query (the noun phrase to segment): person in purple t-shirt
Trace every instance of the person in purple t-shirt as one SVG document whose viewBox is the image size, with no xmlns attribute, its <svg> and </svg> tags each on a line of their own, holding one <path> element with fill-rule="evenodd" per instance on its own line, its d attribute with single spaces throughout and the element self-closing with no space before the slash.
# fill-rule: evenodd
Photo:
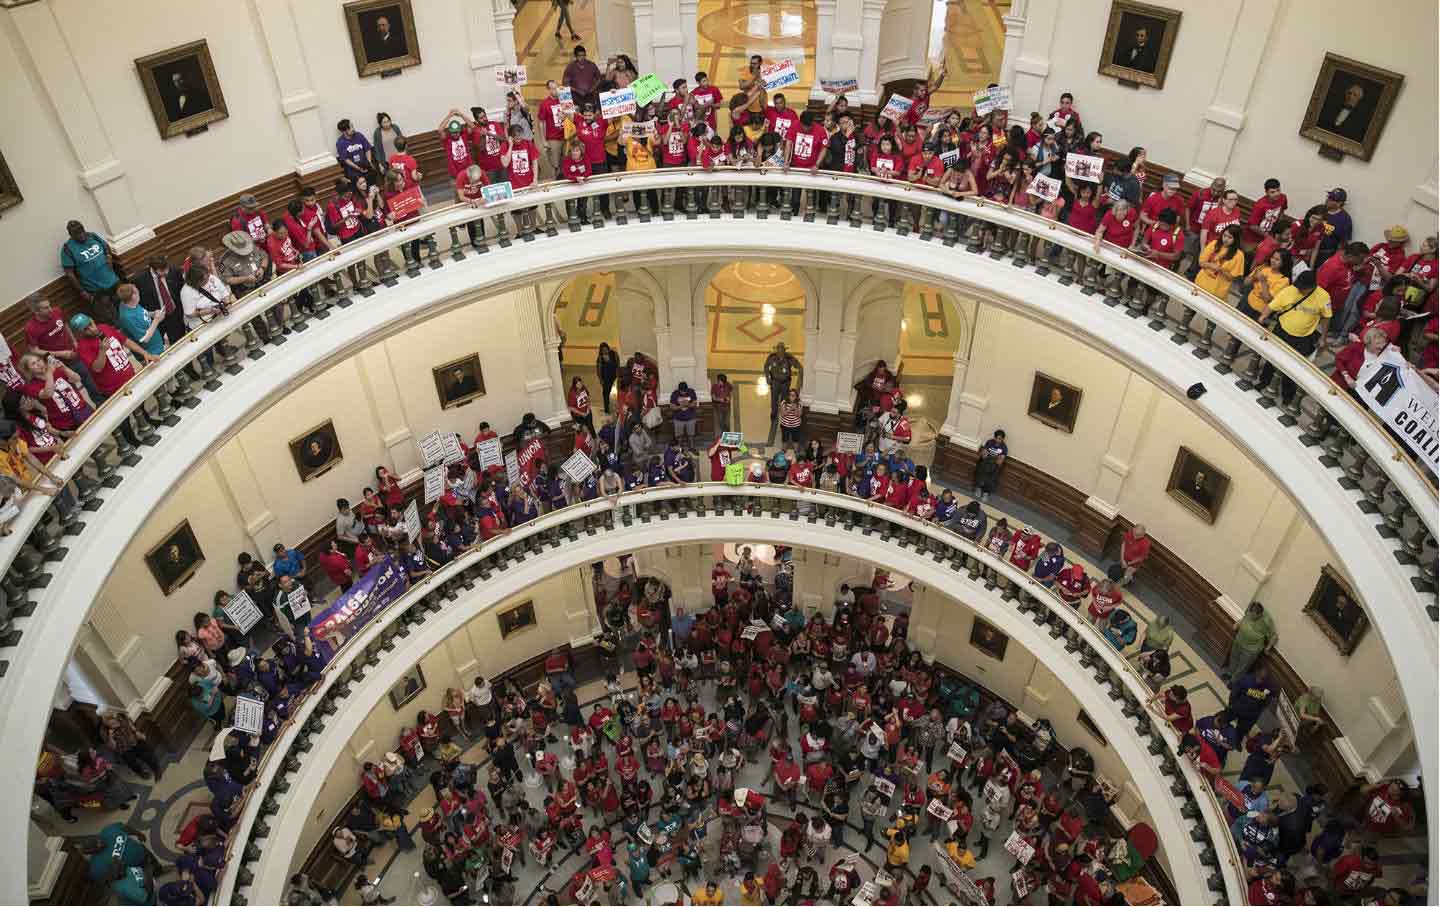
<svg viewBox="0 0 1440 907">
<path fill-rule="evenodd" d="M 364 176 L 373 180 L 372 161 L 372 146 L 367 139 L 353 128 L 349 118 L 338 121 L 337 128 L 340 134 L 336 141 L 336 156 L 347 180 L 353 183 L 357 177 Z"/>
<path fill-rule="evenodd" d="M 587 53 L 584 46 L 578 45 L 573 49 L 573 61 L 567 65 L 562 74 L 562 84 L 571 88 L 573 100 L 578 109 L 585 100 L 593 101 L 598 105 L 598 98 L 595 94 L 596 88 L 601 79 L 601 72 L 595 63 L 587 59 Z"/>
<path fill-rule="evenodd" d="M 670 396 L 671 412 L 674 429 L 674 435 L 677 439 L 683 437 L 694 438 L 696 430 L 697 398 L 695 393 L 683 380 Z"/>
</svg>

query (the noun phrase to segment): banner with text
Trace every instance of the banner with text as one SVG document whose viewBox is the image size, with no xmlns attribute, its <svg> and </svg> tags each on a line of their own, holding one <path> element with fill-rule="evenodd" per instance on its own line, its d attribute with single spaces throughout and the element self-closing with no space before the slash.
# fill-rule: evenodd
<svg viewBox="0 0 1440 907">
<path fill-rule="evenodd" d="M 599 95 L 601 117 L 607 120 L 616 119 L 628 114 L 633 114 L 637 107 L 635 89 L 631 87 L 603 92 Z"/>
<path fill-rule="evenodd" d="M 495 80 L 497 85 L 507 87 L 524 86 L 528 80 L 526 66 L 516 66 L 514 67 L 497 67 L 495 71 Z"/>
<path fill-rule="evenodd" d="M 983 116 L 994 110 L 1011 110 L 1010 88 L 1006 86 L 997 86 L 976 91 L 973 95 L 976 116 Z"/>
<path fill-rule="evenodd" d="M 642 76 L 629 86 L 634 90 L 637 105 L 645 106 L 660 98 L 665 92 L 665 85 L 656 74 L 652 73 Z"/>
<path fill-rule="evenodd" d="M 408 587 L 407 575 L 401 565 L 391 557 L 387 556 L 376 563 L 331 605 L 314 616 L 307 630 L 313 642 L 314 649 L 327 664 L 348 639 L 360 632 L 373 618 L 402 596 Z"/>
<path fill-rule="evenodd" d="M 1095 183 L 1099 183 L 1103 177 L 1104 159 L 1100 156 L 1091 156 L 1072 153 L 1065 156 L 1064 173 L 1071 178 Z"/>
<path fill-rule="evenodd" d="M 1384 353 L 1365 362 L 1358 371 L 1354 385 L 1356 391 L 1375 415 L 1389 428 L 1398 434 L 1417 459 L 1433 473 L 1440 471 L 1440 441 L 1437 437 L 1437 395 L 1393 344 Z"/>
<path fill-rule="evenodd" d="M 793 62 L 787 59 L 773 63 L 762 65 L 761 70 L 761 76 L 767 90 L 773 91 L 799 82 L 800 78 Z"/>
<path fill-rule="evenodd" d="M 858 79 L 853 78 L 823 78 L 819 80 L 822 91 L 828 94 L 839 95 L 858 90 Z"/>
<path fill-rule="evenodd" d="M 912 107 L 914 102 L 909 98 L 892 94 L 879 115 L 887 117 L 893 122 L 899 123 Z"/>
</svg>

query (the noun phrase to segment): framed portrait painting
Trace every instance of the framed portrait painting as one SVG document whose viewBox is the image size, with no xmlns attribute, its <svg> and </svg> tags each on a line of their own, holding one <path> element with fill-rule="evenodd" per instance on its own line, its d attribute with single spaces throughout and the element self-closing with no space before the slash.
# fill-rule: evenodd
<svg viewBox="0 0 1440 907">
<path fill-rule="evenodd" d="M 393 709 L 397 711 L 413 700 L 426 689 L 426 682 L 421 667 L 417 664 L 412 666 L 390 690 L 388 694 Z"/>
<path fill-rule="evenodd" d="M 186 519 L 163 538 L 160 542 L 148 551 L 144 558 L 147 566 L 155 580 L 167 597 L 190 580 L 205 560 L 197 539 Z"/>
<path fill-rule="evenodd" d="M 1174 499 L 1206 522 L 1214 523 L 1222 507 L 1231 478 L 1183 445 L 1177 453 L 1167 485 L 1166 491 Z"/>
<path fill-rule="evenodd" d="M 1324 565 L 1315 588 L 1302 612 L 1315 622 L 1321 631 L 1336 647 L 1342 656 L 1351 655 L 1369 629 L 1369 619 L 1348 585 L 1331 565 Z"/>
<path fill-rule="evenodd" d="M 1367 161 L 1371 159 L 1404 79 L 1404 75 L 1355 61 L 1336 54 L 1326 53 L 1299 131 L 1301 136 L 1319 143 L 1323 153 L 1327 151 L 1333 156 L 1348 154 Z"/>
<path fill-rule="evenodd" d="M 521 632 L 537 626 L 537 621 L 533 601 L 528 600 L 497 613 L 497 618 L 502 639 L 505 640 Z"/>
<path fill-rule="evenodd" d="M 1008 637 L 996 627 L 980 617 L 975 616 L 970 637 L 970 645 L 996 660 L 1003 661 L 1008 647 Z"/>
<path fill-rule="evenodd" d="M 134 60 L 157 127 L 163 139 L 191 133 L 228 117 L 228 110 L 206 40 L 200 40 Z"/>
<path fill-rule="evenodd" d="M 19 205 L 23 200 L 23 195 L 2 153 L 0 153 L 0 211 Z"/>
<path fill-rule="evenodd" d="M 393 75 L 408 67 L 418 65 L 421 61 L 411 0 L 359 0 L 345 4 L 343 8 L 357 70 L 360 77 Z"/>
<path fill-rule="evenodd" d="M 1035 373 L 1028 411 L 1030 416 L 1053 428 L 1073 434 L 1082 394 L 1080 389 L 1040 372 Z"/>
<path fill-rule="evenodd" d="M 485 386 L 479 356 L 473 353 L 459 359 L 434 367 L 432 373 L 438 397 L 443 410 L 461 406 L 485 395 Z"/>
<path fill-rule="evenodd" d="M 295 466 L 302 482 L 308 482 L 326 473 L 344 458 L 332 420 L 326 421 L 290 441 L 289 446 Z"/>
<path fill-rule="evenodd" d="M 1163 88 L 1182 16 L 1180 11 L 1127 0 L 1113 0 L 1106 29 L 1098 73 L 1114 77 L 1133 86 L 1143 85 L 1157 89 Z"/>
</svg>

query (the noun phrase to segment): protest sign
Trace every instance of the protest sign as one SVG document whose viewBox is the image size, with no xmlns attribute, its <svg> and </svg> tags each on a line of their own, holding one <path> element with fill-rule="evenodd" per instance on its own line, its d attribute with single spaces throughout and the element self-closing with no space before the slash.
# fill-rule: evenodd
<svg viewBox="0 0 1440 907">
<path fill-rule="evenodd" d="M 514 452 L 504 453 L 504 463 L 506 471 L 508 484 L 513 487 L 519 484 L 522 478 L 518 464 L 518 459 Z"/>
<path fill-rule="evenodd" d="M 514 198 L 513 185 L 508 181 L 484 185 L 482 189 L 482 195 L 485 205 L 491 205 Z"/>
<path fill-rule="evenodd" d="M 895 784 L 885 778 L 877 777 L 872 781 L 872 787 L 886 797 L 892 798 L 895 790 Z"/>
<path fill-rule="evenodd" d="M 922 129 L 927 129 L 944 120 L 955 109 L 952 107 L 931 107 L 924 112 L 920 117 L 918 121 L 918 126 Z"/>
<path fill-rule="evenodd" d="M 424 471 L 424 485 L 423 498 L 424 502 L 427 506 L 439 499 L 444 492 L 446 468 L 442 467 L 435 467 Z"/>
<path fill-rule="evenodd" d="M 657 136 L 657 125 L 655 121 L 634 122 L 630 123 L 627 127 L 626 133 L 628 138 L 638 141 L 643 141 L 653 139 Z"/>
<path fill-rule="evenodd" d="M 443 462 L 444 452 L 444 443 L 439 431 L 433 431 L 419 439 L 417 443 L 419 448 L 422 467 L 427 469 Z"/>
<path fill-rule="evenodd" d="M 655 73 L 650 73 L 640 77 L 629 86 L 634 90 L 636 103 L 640 106 L 645 106 L 660 98 L 665 92 L 665 85 Z"/>
<path fill-rule="evenodd" d="M 583 904 L 587 904 L 593 899 L 595 885 L 591 878 L 587 875 L 574 890 L 574 896 L 576 903 Z"/>
<path fill-rule="evenodd" d="M 721 446 L 738 448 L 744 445 L 743 433 L 739 432 L 732 431 L 721 433 Z"/>
<path fill-rule="evenodd" d="M 1059 196 L 1061 185 L 1060 180 L 1037 174 L 1031 181 L 1027 188 L 1027 193 L 1046 201 L 1053 201 Z"/>
<path fill-rule="evenodd" d="M 943 166 L 947 169 L 953 169 L 957 166 L 960 159 L 960 150 L 958 147 L 943 152 L 938 156 Z"/>
<path fill-rule="evenodd" d="M 312 606 L 304 586 L 297 583 L 287 596 L 287 601 L 290 611 L 297 619 L 309 614 Z"/>
<path fill-rule="evenodd" d="M 892 122 L 899 123 L 912 107 L 914 102 L 910 99 L 896 94 L 892 94 L 879 116 L 888 117 Z"/>
<path fill-rule="evenodd" d="M 412 543 L 419 539 L 422 529 L 417 501 L 411 500 L 404 512 L 404 519 L 407 535 Z"/>
<path fill-rule="evenodd" d="M 1012 883 L 1014 887 L 1017 903 L 1021 902 L 1038 888 L 1038 879 L 1032 874 L 1023 869 L 1018 869 L 1012 875 Z"/>
<path fill-rule="evenodd" d="M 1397 347 L 1392 345 L 1378 356 L 1371 358 L 1359 368 L 1353 388 L 1379 420 L 1401 438 L 1419 462 L 1433 473 L 1440 471 L 1440 442 L 1437 438 L 1437 392 L 1427 385 Z"/>
<path fill-rule="evenodd" d="M 237 696 L 235 702 L 232 721 L 232 726 L 236 730 L 250 734 L 259 735 L 262 729 L 264 718 L 264 704 L 262 700 L 247 696 Z"/>
<path fill-rule="evenodd" d="M 528 487 L 533 487 L 533 480 L 545 458 L 544 453 L 544 445 L 539 437 L 531 437 L 523 444 L 519 448 L 515 455 L 519 472 L 519 480 Z"/>
<path fill-rule="evenodd" d="M 497 85 L 508 87 L 522 86 L 528 81 L 526 67 L 522 65 L 513 67 L 497 67 L 495 71 L 495 80 Z"/>
<path fill-rule="evenodd" d="M 762 65 L 761 70 L 761 77 L 767 90 L 773 91 L 799 82 L 800 78 L 793 62 L 787 59 L 773 63 Z"/>
<path fill-rule="evenodd" d="M 1233 783 L 1222 777 L 1217 777 L 1214 783 L 1216 793 L 1236 809 L 1243 812 L 1245 808 L 1243 795 Z"/>
<path fill-rule="evenodd" d="M 757 638 L 759 634 L 767 629 L 763 623 L 758 623 L 752 622 L 743 629 L 740 634 L 741 638 L 747 640 L 753 640 Z"/>
<path fill-rule="evenodd" d="M 561 470 L 573 481 L 577 483 L 584 482 L 596 469 L 594 462 L 582 451 L 577 450 L 572 453 L 570 457 L 561 464 Z"/>
<path fill-rule="evenodd" d="M 840 432 L 836 434 L 835 451 L 842 453 L 859 453 L 863 450 L 864 435 L 859 433 Z"/>
<path fill-rule="evenodd" d="M 1010 88 L 1006 86 L 996 86 L 979 90 L 973 94 L 976 116 L 983 116 L 994 110 L 1011 110 Z"/>
<path fill-rule="evenodd" d="M 390 217 L 395 223 L 417 214 L 424 206 L 424 198 L 419 187 L 416 186 L 390 196 L 387 202 Z"/>
<path fill-rule="evenodd" d="M 926 811 L 929 814 L 943 821 L 951 818 L 954 814 L 954 810 L 946 805 L 939 798 L 932 798 L 929 802 Z"/>
<path fill-rule="evenodd" d="M 1065 159 L 1064 170 L 1066 175 L 1072 178 L 1095 183 L 1099 183 L 1103 177 L 1104 161 L 1102 157 L 1068 153 Z"/>
<path fill-rule="evenodd" d="M 858 90 L 858 78 L 820 78 L 820 83 L 822 91 L 828 94 L 839 95 Z"/>
<path fill-rule="evenodd" d="M 1012 831 L 1010 835 L 1005 842 L 1004 849 L 1010 854 L 1021 864 L 1026 864 L 1033 858 L 1035 851 L 1034 847 L 1016 831 Z"/>
<path fill-rule="evenodd" d="M 446 465 L 464 461 L 465 454 L 458 437 L 454 432 L 445 434 L 442 438 L 443 457 L 442 462 Z"/>
<path fill-rule="evenodd" d="M 968 753 L 966 749 L 958 743 L 952 743 L 947 754 L 949 760 L 953 762 L 958 762 L 962 763 L 966 760 Z"/>
<path fill-rule="evenodd" d="M 1292 741 L 1297 738 L 1299 726 L 1299 716 L 1292 701 L 1286 692 L 1281 690 L 1278 695 L 1276 714 L 1282 727 L 1289 735 Z"/>
<path fill-rule="evenodd" d="M 607 120 L 616 119 L 628 114 L 633 114 L 637 108 L 636 99 L 636 93 L 633 87 L 622 88 L 599 93 L 601 117 Z"/>
<path fill-rule="evenodd" d="M 568 117 L 574 116 L 576 109 L 573 99 L 573 92 L 571 88 L 567 87 L 560 87 L 557 92 L 557 102 L 562 114 Z"/>
<path fill-rule="evenodd" d="M 498 438 L 492 438 L 481 442 L 476 446 L 481 470 L 487 470 L 492 466 L 503 465 L 503 454 L 502 441 Z"/>
<path fill-rule="evenodd" d="M 246 634 L 259 622 L 263 615 L 258 607 L 247 593 L 242 590 L 230 596 L 228 604 L 222 606 L 222 610 L 241 634 Z"/>
</svg>

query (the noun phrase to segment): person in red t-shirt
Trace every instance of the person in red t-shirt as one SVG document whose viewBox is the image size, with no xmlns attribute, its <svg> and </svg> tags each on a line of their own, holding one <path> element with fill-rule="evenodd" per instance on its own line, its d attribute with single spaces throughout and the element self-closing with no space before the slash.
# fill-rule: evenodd
<svg viewBox="0 0 1440 907">
<path fill-rule="evenodd" d="M 471 164 L 454 178 L 455 202 L 462 204 L 479 205 L 483 203 L 483 188 L 487 182 L 483 170 L 477 165 Z M 484 218 L 483 217 L 467 222 L 466 226 L 471 244 L 474 245 L 485 236 Z"/>
<path fill-rule="evenodd" d="M 403 177 L 403 187 L 407 189 L 417 187 L 423 178 L 423 173 L 419 168 L 417 160 L 407 152 L 407 140 L 401 136 L 396 138 L 394 144 L 396 152 L 388 157 L 386 162 L 387 172 L 398 172 Z"/>
<path fill-rule="evenodd" d="M 711 481 L 724 481 L 726 468 L 735 457 L 736 448 L 723 444 L 719 433 L 717 433 L 716 439 L 707 452 L 711 467 Z"/>
<path fill-rule="evenodd" d="M 342 592 L 347 591 L 354 582 L 354 576 L 349 559 L 340 549 L 338 541 L 332 540 L 327 551 L 319 555 L 318 561 L 320 566 L 332 583 L 338 586 Z"/>
<path fill-rule="evenodd" d="M 568 117 L 565 104 L 560 101 L 558 83 L 552 79 L 546 82 L 546 95 L 539 104 L 537 114 L 545 144 L 544 151 L 544 158 L 551 179 L 558 179 L 564 154 L 565 124 Z"/>
<path fill-rule="evenodd" d="M 142 347 L 110 325 L 98 324 L 88 315 L 78 313 L 71 318 L 71 327 L 77 334 L 77 353 L 90 371 L 101 395 L 95 402 L 100 403 L 117 391 L 135 375 L 135 360 L 143 365 L 149 358 Z"/>
<path fill-rule="evenodd" d="M 383 196 L 384 220 L 386 224 L 392 225 L 419 218 L 424 207 L 422 194 L 418 208 L 412 201 L 419 190 L 406 188 L 404 174 L 392 169 L 385 177 Z M 419 272 L 421 238 L 417 237 L 401 247 L 411 276 Z"/>
<path fill-rule="evenodd" d="M 1150 194 L 1145 200 L 1139 212 L 1141 225 L 1148 230 L 1159 222 L 1160 211 L 1171 210 L 1176 214 L 1175 224 L 1178 225 L 1185 215 L 1185 199 L 1179 194 L 1180 178 L 1172 173 L 1163 178 L 1161 190 Z"/>
<path fill-rule="evenodd" d="M 1227 227 L 1241 222 L 1241 214 L 1238 207 L 1239 195 L 1235 190 L 1226 189 L 1221 196 L 1220 204 L 1210 209 L 1201 222 L 1201 232 L 1199 248 L 1203 249 Z"/>
<path fill-rule="evenodd" d="M 239 204 L 232 214 L 230 221 L 231 230 L 245 232 L 258 244 L 264 242 L 268 218 L 253 194 L 247 193 L 240 196 Z"/>
<path fill-rule="evenodd" d="M 659 166 L 670 167 L 684 166 L 688 161 L 687 148 L 690 137 L 690 130 L 684 125 L 681 110 L 672 108 L 667 114 L 667 121 L 660 126 L 658 133 L 659 143 Z"/>
<path fill-rule="evenodd" d="M 57 430 L 74 431 L 92 414 L 94 403 L 81 384 L 79 375 L 55 358 L 35 353 L 30 353 L 21 357 L 17 368 L 25 382 L 19 390 L 22 394 L 40 401 L 45 407 L 51 425 Z"/>
<path fill-rule="evenodd" d="M 1151 549 L 1151 543 L 1145 525 L 1136 523 L 1122 535 L 1121 564 L 1125 572 L 1119 583 L 1122 587 L 1131 582 L 1135 574 L 1149 557 Z"/>
<path fill-rule="evenodd" d="M 74 365 L 77 360 L 75 349 L 75 339 L 66 325 L 63 314 L 59 308 L 51 305 L 48 299 L 38 294 L 33 294 L 25 299 L 32 317 L 24 324 L 24 332 L 29 350 L 47 353 L 68 365 Z"/>
<path fill-rule="evenodd" d="M 280 275 L 298 268 L 301 263 L 300 252 L 296 247 L 284 218 L 274 218 L 264 241 L 264 247 L 275 268 L 276 274 Z"/>
<path fill-rule="evenodd" d="M 504 181 L 505 177 L 501 156 L 506 135 L 504 124 L 489 120 L 487 111 L 482 107 L 475 106 L 471 108 L 472 119 L 467 122 L 466 134 L 476 161 L 486 173 L 488 181 L 492 183 Z"/>
<path fill-rule="evenodd" d="M 807 110 L 800 114 L 797 126 L 787 139 L 785 147 L 786 168 L 793 167 L 815 171 L 826 148 L 828 136 L 823 123 L 817 123 L 813 113 Z"/>
<path fill-rule="evenodd" d="M 716 112 L 723 100 L 723 95 L 717 87 L 709 83 L 708 77 L 705 72 L 697 72 L 695 76 L 696 88 L 692 91 L 690 96 L 697 109 L 703 110 L 706 122 L 712 131 L 716 128 Z"/>
<path fill-rule="evenodd" d="M 1226 189 L 1227 183 L 1225 177 L 1216 177 L 1209 187 L 1191 194 L 1187 207 L 1187 217 L 1185 227 L 1187 235 L 1195 237 L 1194 255 L 1199 253 L 1199 234 L 1205 217 L 1218 205 Z"/>
<path fill-rule="evenodd" d="M 791 464 L 787 474 L 786 484 L 799 487 L 809 488 L 814 486 L 814 479 L 815 475 L 814 464 L 808 460 L 798 459 Z"/>
<path fill-rule="evenodd" d="M 922 145 L 920 151 L 909 159 L 907 169 L 907 179 L 911 182 L 931 188 L 938 188 L 945 170 L 944 165 L 935 152 L 935 146 L 927 143 Z"/>
<path fill-rule="evenodd" d="M 780 138 L 782 144 L 788 141 L 793 132 L 800 123 L 800 119 L 797 113 L 792 109 L 788 108 L 784 94 L 777 93 L 772 96 L 772 104 L 765 109 L 765 123 L 766 131 L 776 133 Z"/>
<path fill-rule="evenodd" d="M 608 127 L 607 121 L 600 116 L 594 103 L 586 102 L 575 117 L 571 119 L 567 134 L 574 136 L 584 148 L 584 160 L 590 165 L 590 173 L 597 174 L 606 172 L 605 140 Z"/>
<path fill-rule="evenodd" d="M 1288 203 L 1288 198 L 1281 190 L 1280 180 L 1270 177 L 1264 184 L 1264 195 L 1253 204 L 1243 237 L 1246 244 L 1253 247 L 1261 243 L 1271 230 L 1284 216 Z"/>
<path fill-rule="evenodd" d="M 540 159 L 540 152 L 533 142 L 525 138 L 523 128 L 518 124 L 510 127 L 510 137 L 501 154 L 501 162 L 506 171 L 513 190 L 527 189 L 534 184 Z M 535 222 L 536 207 L 515 210 L 514 216 L 518 230 L 533 229 Z"/>
<path fill-rule="evenodd" d="M 1101 241 L 1126 249 L 1130 248 L 1134 245 L 1137 234 L 1138 219 L 1129 202 L 1123 199 L 1116 199 L 1106 210 L 1095 232 L 1094 248 L 1096 253 L 1100 252 Z"/>
<path fill-rule="evenodd" d="M 895 138 L 892 134 L 887 133 L 880 135 L 875 147 L 875 151 L 870 161 L 870 170 L 873 175 L 883 179 L 903 179 L 905 175 L 906 163 L 898 151 Z"/>
<path fill-rule="evenodd" d="M 1330 871 L 1331 885 L 1335 892 L 1341 895 L 1342 901 L 1346 895 L 1357 896 L 1361 892 L 1373 886 L 1375 880 L 1381 877 L 1383 872 L 1378 853 L 1373 847 L 1366 846 L 1358 853 L 1348 853 L 1336 860 Z"/>
<path fill-rule="evenodd" d="M 1352 289 L 1364 263 L 1369 251 L 1363 242 L 1351 241 L 1344 246 L 1340 253 L 1329 257 L 1315 272 L 1316 286 L 1326 291 L 1335 314 L 1330 323 L 1332 335 L 1343 337 L 1358 316 L 1359 300 L 1353 305 L 1348 304 Z"/>
<path fill-rule="evenodd" d="M 476 163 L 472 154 L 466 134 L 466 129 L 472 122 L 458 109 L 451 108 L 440 121 L 438 128 L 441 145 L 444 151 L 448 170 L 452 179 L 456 178 L 470 166 Z"/>
<path fill-rule="evenodd" d="M 1159 212 L 1157 222 L 1146 231 L 1140 250 L 1149 259 L 1166 268 L 1173 269 L 1183 249 L 1183 239 L 1176 212 L 1166 207 Z"/>
</svg>

